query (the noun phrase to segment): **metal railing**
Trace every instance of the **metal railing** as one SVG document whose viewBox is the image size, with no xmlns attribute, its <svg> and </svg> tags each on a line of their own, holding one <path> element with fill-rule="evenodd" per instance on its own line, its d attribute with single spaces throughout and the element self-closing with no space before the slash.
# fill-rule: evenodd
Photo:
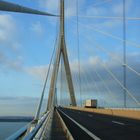
<svg viewBox="0 0 140 140">
<path fill-rule="evenodd" d="M 27 129 L 28 129 L 28 125 L 27 125 L 23 127 L 16 132 L 12 135 L 5 140 L 17 140 L 26 133 Z"/>
<path fill-rule="evenodd" d="M 23 127 L 15 133 L 6 139 L 7 140 L 17 140 L 21 138 L 22 137 L 22 140 L 32 140 L 36 135 L 43 124 L 47 118 L 49 116 L 50 112 L 46 112 L 48 113 L 44 114 L 38 122 L 33 129 L 34 130 L 30 130 L 32 131 L 30 132 L 26 135 L 25 134 L 27 131 L 29 127 L 33 122 L 33 121 L 29 124 Z M 21 136 L 25 135 L 24 137 Z"/>
<path fill-rule="evenodd" d="M 24 140 L 32 140 L 35 136 L 45 121 L 50 113 L 51 112 L 47 112 L 47 113 L 43 115 L 43 116 L 40 120 L 39 122 L 31 132 L 26 135 L 23 139 Z"/>
<path fill-rule="evenodd" d="M 57 115 L 60 121 L 62 128 L 65 133 L 67 139 L 70 140 L 74 140 L 74 139 L 71 133 L 65 123 L 58 111 L 56 110 Z M 58 110 L 59 110 L 59 109 L 58 108 Z"/>
</svg>

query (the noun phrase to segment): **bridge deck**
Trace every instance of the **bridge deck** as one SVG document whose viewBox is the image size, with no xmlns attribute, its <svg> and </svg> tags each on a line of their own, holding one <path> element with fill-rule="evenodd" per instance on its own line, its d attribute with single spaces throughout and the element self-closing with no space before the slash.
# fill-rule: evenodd
<svg viewBox="0 0 140 140">
<path fill-rule="evenodd" d="M 88 130 L 93 134 L 99 138 L 105 140 L 126 140 L 124 139 L 130 140 L 134 139 L 135 140 L 140 140 L 140 121 L 138 120 L 136 120 L 125 118 L 115 116 L 111 116 L 103 114 L 100 114 L 94 113 L 75 110 L 62 108 L 59 108 L 60 111 L 59 112 L 61 111 L 74 120 Z M 81 136 L 85 133 L 81 134 L 77 133 L 79 130 L 78 126 L 74 126 L 70 121 L 68 118 L 62 116 L 62 117 L 69 129 L 70 128 L 71 133 L 77 137 L 78 138 L 75 138 L 80 140 L 81 138 L 77 136 Z M 62 113 L 60 114 L 62 115 Z"/>
</svg>

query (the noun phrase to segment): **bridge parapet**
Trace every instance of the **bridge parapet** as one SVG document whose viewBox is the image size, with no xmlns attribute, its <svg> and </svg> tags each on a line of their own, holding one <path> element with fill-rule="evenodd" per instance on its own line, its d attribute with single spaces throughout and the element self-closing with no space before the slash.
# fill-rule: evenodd
<svg viewBox="0 0 140 140">
<path fill-rule="evenodd" d="M 97 108 L 90 108 L 76 107 L 65 107 L 65 108 L 77 110 L 81 111 L 92 112 L 102 114 L 116 116 L 128 118 L 140 120 L 140 110 L 138 109 L 133 110 L 135 109 L 127 109 L 121 108 L 123 109 L 117 108 L 112 108 L 114 109 L 110 108 L 104 108 L 106 109 Z"/>
</svg>

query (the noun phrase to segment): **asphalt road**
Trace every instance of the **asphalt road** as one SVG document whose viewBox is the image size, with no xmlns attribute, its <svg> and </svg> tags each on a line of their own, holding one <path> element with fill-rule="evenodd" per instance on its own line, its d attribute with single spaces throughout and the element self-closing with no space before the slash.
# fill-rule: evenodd
<svg viewBox="0 0 140 140">
<path fill-rule="evenodd" d="M 140 140 L 140 121 L 131 119 L 124 118 L 111 116 L 99 114 L 86 112 L 73 110 L 69 109 L 59 108 L 59 110 L 60 110 L 66 114 L 71 118 L 80 124 L 85 128 L 87 129 L 95 135 L 102 140 Z M 82 132 L 79 133 L 79 129 L 76 130 L 76 125 L 74 128 L 74 124 L 71 124 L 67 117 L 62 116 L 67 126 L 70 130 L 72 133 L 72 135 L 80 135 L 75 138 L 81 140 L 87 140 L 91 138 L 87 138 L 85 139 L 82 135 L 80 138 L 80 136 Z M 60 114 L 62 115 L 62 113 Z"/>
</svg>

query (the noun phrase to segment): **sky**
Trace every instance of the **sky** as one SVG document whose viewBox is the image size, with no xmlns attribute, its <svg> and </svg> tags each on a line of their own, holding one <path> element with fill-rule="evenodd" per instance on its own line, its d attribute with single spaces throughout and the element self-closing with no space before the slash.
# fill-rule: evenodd
<svg viewBox="0 0 140 140">
<path fill-rule="evenodd" d="M 122 68 L 123 60 L 123 23 L 122 19 L 108 19 L 94 18 L 99 16 L 106 17 L 122 17 L 123 13 L 122 6 L 122 0 L 78 0 L 78 28 L 79 36 L 77 32 L 77 0 L 65 0 L 65 31 L 66 41 L 74 85 L 77 100 L 79 105 L 83 103 L 85 99 L 95 98 L 98 99 L 100 106 L 113 107 L 123 107 L 123 91 L 119 84 L 111 77 L 107 70 L 111 70 L 118 80 L 123 84 L 123 66 Z M 33 114 L 37 105 L 38 100 L 41 94 L 43 84 L 54 47 L 58 36 L 59 28 L 59 18 L 53 17 L 42 16 L 14 13 L 0 11 L 0 88 L 0 110 L 2 110 L 0 115 L 18 114 L 23 115 Z M 140 38 L 140 20 L 126 20 L 126 55 L 127 65 L 134 69 L 138 73 L 140 73 Z M 55 14 L 59 14 L 59 0 L 26 0 L 22 1 L 16 0 L 6 0 L 8 1 L 39 10 L 40 10 Z M 133 71 L 127 68 L 127 81 L 126 83 L 129 91 L 140 103 L 140 77 Z M 126 0 L 126 18 L 136 17 L 140 17 L 140 0 Z M 127 93 L 127 106 L 130 107 L 139 107 L 128 94 Z M 65 87 L 64 92 L 64 98 L 62 102 L 66 103 L 68 96 L 66 93 L 68 91 Z M 44 104 L 47 103 L 47 99 L 49 87 L 49 83 L 48 81 L 45 97 Z M 60 82 L 60 75 L 58 81 L 58 96 L 61 97 L 59 94 Z M 81 81 L 79 85 L 79 71 L 78 62 L 80 62 L 80 77 Z M 79 39 L 79 59 L 78 59 L 78 37 Z M 30 102 L 31 109 L 27 110 L 27 106 Z M 20 107 L 27 111 L 20 112 L 19 106 Z M 67 83 L 65 78 L 63 85 Z M 17 101 L 17 105 L 12 103 Z M 8 112 L 5 112 L 3 108 Z"/>
</svg>

